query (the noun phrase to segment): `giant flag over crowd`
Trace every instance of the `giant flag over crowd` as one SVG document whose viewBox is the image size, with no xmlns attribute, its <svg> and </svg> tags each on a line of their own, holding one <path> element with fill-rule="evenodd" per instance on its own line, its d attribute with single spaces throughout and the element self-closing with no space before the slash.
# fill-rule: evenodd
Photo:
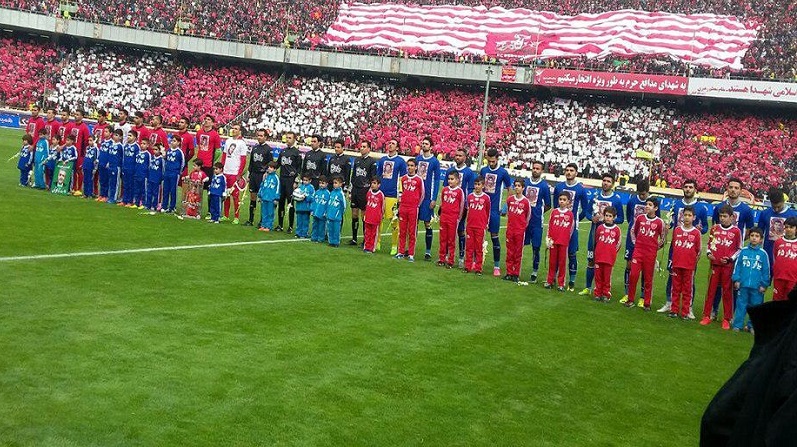
<svg viewBox="0 0 797 447">
<path fill-rule="evenodd" d="M 568 16 L 530 10 L 447 5 L 437 6 L 412 6 L 392 4 L 352 4 L 341 4 L 336 21 L 328 29 L 325 38 L 326 45 L 341 47 L 389 48 L 410 53 L 422 51 L 497 56 L 502 58 L 523 59 L 576 56 L 603 57 L 611 55 L 664 54 L 697 64 L 742 69 L 741 59 L 757 35 L 757 24 L 739 21 L 736 17 L 710 14 L 689 15 L 633 10 L 625 10 Z"/>
</svg>

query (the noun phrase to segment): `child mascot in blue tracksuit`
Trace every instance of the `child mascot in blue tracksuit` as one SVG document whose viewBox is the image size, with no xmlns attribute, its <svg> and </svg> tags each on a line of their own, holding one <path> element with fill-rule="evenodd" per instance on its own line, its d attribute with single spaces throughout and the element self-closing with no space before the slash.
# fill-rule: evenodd
<svg viewBox="0 0 797 447">
<path fill-rule="evenodd" d="M 319 188 L 315 192 L 313 196 L 312 209 L 313 224 L 312 228 L 311 241 L 320 243 L 324 241 L 326 233 L 326 219 L 327 205 L 329 200 L 330 192 L 327 187 L 327 181 L 326 177 L 322 175 L 319 179 Z"/>
<path fill-rule="evenodd" d="M 768 255 L 762 246 L 763 238 L 763 231 L 757 227 L 753 227 L 749 233 L 749 245 L 741 250 L 735 264 L 732 279 L 734 286 L 738 291 L 733 322 L 733 331 L 739 331 L 743 328 L 748 306 L 755 306 L 763 303 L 765 290 L 770 285 L 770 268 Z"/>
<path fill-rule="evenodd" d="M 156 146 L 151 157 L 149 169 L 146 181 L 146 202 L 144 206 L 149 210 L 151 214 L 159 210 L 161 206 L 160 196 L 164 173 L 164 167 L 165 163 L 158 146 Z"/>
<path fill-rule="evenodd" d="M 267 174 L 261 184 L 258 194 L 258 198 L 261 202 L 261 221 L 258 230 L 268 232 L 272 229 L 274 221 L 274 208 L 280 197 L 280 180 L 276 173 L 277 162 L 271 161 L 267 167 Z"/>
<path fill-rule="evenodd" d="M 346 208 L 346 200 L 342 188 L 343 181 L 341 177 L 335 177 L 333 180 L 333 189 L 330 193 L 326 214 L 327 226 L 327 234 L 330 246 L 337 247 L 340 245 L 340 236 L 341 224 Z"/>
<path fill-rule="evenodd" d="M 93 198 L 95 194 L 94 187 L 94 176 L 99 160 L 99 148 L 95 145 L 90 136 L 89 141 L 89 146 L 86 148 L 84 156 L 83 163 L 81 167 L 83 172 L 83 197 L 87 199 Z"/>
<path fill-rule="evenodd" d="M 209 186 L 208 199 L 210 218 L 210 223 L 218 224 L 220 220 L 221 206 L 222 199 L 227 195 L 226 189 L 227 191 L 226 179 L 222 173 L 223 169 L 222 163 L 216 162 L 213 166 L 213 172 L 214 174 Z"/>
<path fill-rule="evenodd" d="M 133 185 L 133 200 L 132 205 L 142 210 L 147 200 L 146 193 L 146 183 L 151 161 L 151 153 L 147 150 L 145 151 L 139 151 L 136 156 L 135 162 L 136 168 L 135 166 Z"/>
<path fill-rule="evenodd" d="M 315 190 L 311 182 L 308 174 L 303 174 L 301 183 L 294 193 L 295 209 L 297 216 L 297 224 L 295 237 L 300 238 L 308 238 L 310 220 L 310 214 L 312 210 L 312 203 Z"/>
<path fill-rule="evenodd" d="M 20 150 L 19 155 L 18 167 L 20 174 L 19 186 L 28 186 L 31 168 L 32 168 L 34 155 L 33 140 L 31 136 L 27 134 L 22 137 L 23 142 L 23 146 Z"/>
</svg>

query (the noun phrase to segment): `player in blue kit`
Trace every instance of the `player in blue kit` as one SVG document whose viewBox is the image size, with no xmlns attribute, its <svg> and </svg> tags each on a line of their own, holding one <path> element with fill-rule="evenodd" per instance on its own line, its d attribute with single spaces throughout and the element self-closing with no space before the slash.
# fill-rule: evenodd
<svg viewBox="0 0 797 447">
<path fill-rule="evenodd" d="M 683 211 L 688 206 L 692 207 L 694 214 L 694 221 L 693 225 L 704 235 L 709 229 L 707 205 L 696 198 L 697 190 L 697 185 L 695 180 L 688 179 L 683 182 L 682 187 L 683 198 L 675 200 L 673 206 L 669 224 L 671 232 L 683 224 Z M 657 312 L 662 313 L 669 313 L 671 309 L 672 275 L 672 265 L 673 247 L 671 244 L 669 250 L 667 267 L 669 274 L 665 290 L 666 302 Z M 690 307 L 687 318 L 694 319 L 694 315 Z M 695 297 L 695 284 L 693 279 L 692 286 L 692 296 Z"/>
<path fill-rule="evenodd" d="M 608 173 L 603 173 L 602 178 L 601 190 L 593 194 L 584 210 L 584 213 L 587 220 L 591 221 L 590 230 L 587 242 L 587 264 L 585 288 L 578 294 L 582 296 L 589 296 L 592 292 L 592 287 L 595 275 L 595 244 L 594 237 L 597 227 L 604 223 L 604 215 L 603 211 L 610 206 L 618 210 L 622 210 L 622 201 L 619 195 L 613 190 L 614 184 L 614 176 Z M 622 224 L 624 221 L 622 213 L 617 213 L 614 223 L 618 225 Z"/>
<path fill-rule="evenodd" d="M 744 183 L 739 179 L 734 177 L 727 180 L 725 194 L 727 198 L 722 202 L 714 207 L 712 218 L 712 224 L 716 225 L 720 223 L 719 216 L 719 209 L 724 205 L 729 205 L 733 210 L 733 215 L 731 216 L 732 226 L 739 227 L 743 242 L 746 238 L 746 234 L 754 225 L 754 215 L 753 211 L 749 205 L 741 200 L 741 192 L 744 187 Z M 711 315 L 711 319 L 715 319 L 721 300 L 721 292 L 719 287 L 714 298 Z M 734 296 L 733 300 L 734 304 L 736 300 L 737 290 L 733 289 Z"/>
<path fill-rule="evenodd" d="M 626 262 L 624 274 L 624 285 L 625 295 L 620 299 L 620 304 L 624 304 L 628 302 L 628 290 L 630 275 L 630 265 L 635 247 L 633 239 L 631 236 L 633 229 L 633 224 L 638 216 L 646 214 L 645 208 L 646 202 L 650 195 L 650 185 L 648 180 L 643 180 L 637 183 L 636 194 L 630 196 L 626 205 L 626 219 L 628 226 L 626 237 L 626 246 L 624 258 Z M 655 215 L 660 218 L 660 210 L 656 209 Z M 644 278 L 641 283 L 644 290 Z"/>
<path fill-rule="evenodd" d="M 540 260 L 540 250 L 542 243 L 544 213 L 551 209 L 551 192 L 550 187 L 547 182 L 542 176 L 544 166 L 541 161 L 536 160 L 532 162 L 532 178 L 525 181 L 524 195 L 528 198 L 532 206 L 531 215 L 526 231 L 524 241 L 524 245 L 531 245 L 533 250 L 533 269 L 530 279 L 531 284 L 537 282 L 538 271 Z"/>
<path fill-rule="evenodd" d="M 455 151 L 454 161 L 456 163 L 446 171 L 443 182 L 443 186 L 448 186 L 448 178 L 450 173 L 454 172 L 458 172 L 460 176 L 460 185 L 466 197 L 473 191 L 475 178 L 475 174 L 470 167 L 466 164 L 467 158 L 467 154 L 464 149 L 460 148 Z M 464 268 L 465 244 L 466 235 L 465 230 L 467 211 L 466 205 L 464 212 L 457 229 L 458 234 L 459 256 L 459 268 Z"/>
<path fill-rule="evenodd" d="M 501 258 L 501 248 L 499 236 L 501 218 L 501 214 L 500 210 L 503 203 L 502 196 L 504 190 L 508 190 L 508 195 L 512 195 L 512 180 L 506 169 L 498 164 L 498 151 L 493 148 L 487 151 L 486 157 L 488 165 L 481 169 L 480 174 L 484 179 L 484 190 L 490 198 L 491 207 L 488 228 L 490 235 L 493 249 L 494 265 L 493 276 L 497 277 L 501 276 L 500 262 Z"/>
<path fill-rule="evenodd" d="M 785 235 L 785 225 L 786 219 L 793 216 L 797 216 L 797 212 L 786 206 L 784 194 L 782 190 L 776 189 L 770 189 L 767 194 L 771 203 L 771 207 L 761 212 L 758 221 L 758 227 L 762 229 L 764 235 L 763 246 L 769 257 L 770 261 L 770 266 L 772 266 L 774 261 L 773 256 L 773 250 L 774 242 Z"/>
<path fill-rule="evenodd" d="M 433 231 L 431 227 L 431 221 L 433 217 L 438 195 L 440 184 L 440 165 L 439 161 L 432 150 L 433 144 L 430 137 L 425 137 L 421 143 L 422 153 L 416 157 L 417 173 L 423 181 L 426 193 L 423 200 L 420 205 L 418 217 L 425 225 L 425 239 L 426 249 L 424 257 L 424 261 L 431 261 L 431 251 L 433 239 Z"/>
<path fill-rule="evenodd" d="M 383 217 L 383 225 L 386 219 L 392 234 L 391 256 L 396 255 L 398 251 L 397 247 L 398 241 L 398 218 L 394 219 L 394 214 L 398 201 L 398 185 L 400 177 L 407 173 L 407 167 L 406 162 L 402 157 L 398 155 L 398 143 L 395 139 L 388 141 L 387 148 L 388 155 L 384 156 L 376 164 L 377 176 L 381 178 L 381 184 L 380 188 L 385 197 L 385 214 Z"/>
<path fill-rule="evenodd" d="M 574 291 L 575 287 L 575 279 L 578 267 L 577 254 L 579 247 L 578 222 L 585 218 L 585 209 L 588 205 L 588 198 L 586 190 L 582 183 L 577 181 L 578 168 L 575 163 L 568 163 L 565 169 L 565 181 L 558 183 L 554 189 L 553 197 L 558 197 L 562 193 L 566 193 L 570 198 L 570 209 L 576 222 L 575 229 L 572 234 L 568 248 L 568 270 L 569 276 L 568 287 L 568 291 Z"/>
</svg>

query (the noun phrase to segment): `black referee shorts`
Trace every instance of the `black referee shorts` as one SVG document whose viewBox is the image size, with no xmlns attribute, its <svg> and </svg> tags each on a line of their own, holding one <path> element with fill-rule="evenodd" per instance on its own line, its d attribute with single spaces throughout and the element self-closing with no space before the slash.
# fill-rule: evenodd
<svg viewBox="0 0 797 447">
<path fill-rule="evenodd" d="M 354 187 L 351 192 L 351 207 L 362 210 L 366 209 L 367 203 L 367 193 L 369 188 L 367 187 L 360 188 Z"/>
<path fill-rule="evenodd" d="M 249 191 L 252 193 L 257 193 L 259 190 L 263 180 L 265 173 L 254 172 L 250 174 L 249 185 Z"/>
</svg>

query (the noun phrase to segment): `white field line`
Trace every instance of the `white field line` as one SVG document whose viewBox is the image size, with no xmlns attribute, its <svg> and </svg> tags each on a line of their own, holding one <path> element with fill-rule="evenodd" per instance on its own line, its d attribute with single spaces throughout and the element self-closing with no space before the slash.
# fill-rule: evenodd
<svg viewBox="0 0 797 447">
<path fill-rule="evenodd" d="M 309 241 L 309 239 L 281 239 L 277 240 L 244 241 L 240 242 L 218 243 L 192 245 L 157 247 L 100 251 L 65 253 L 21 256 L 0 257 L 0 262 L 39 260 L 78 257 L 103 256 L 107 255 L 130 254 L 169 251 L 174 251 L 198 249 L 243 246 L 269 244 L 300 242 Z"/>
<path fill-rule="evenodd" d="M 85 257 L 117 255 L 158 252 L 190 250 L 197 249 L 230 247 L 285 243 L 307 242 L 310 239 L 280 239 L 276 240 L 242 241 L 240 242 L 218 243 L 175 246 L 140 248 L 102 251 L 95 251 L 34 255 L 18 256 L 0 257 L 0 263 L 7 262 L 58 259 L 64 258 Z M 381 237 L 390 236 L 392 233 L 382 233 Z M 424 231 L 421 227 L 418 232 Z M 440 230 L 433 230 L 436 233 Z"/>
</svg>

